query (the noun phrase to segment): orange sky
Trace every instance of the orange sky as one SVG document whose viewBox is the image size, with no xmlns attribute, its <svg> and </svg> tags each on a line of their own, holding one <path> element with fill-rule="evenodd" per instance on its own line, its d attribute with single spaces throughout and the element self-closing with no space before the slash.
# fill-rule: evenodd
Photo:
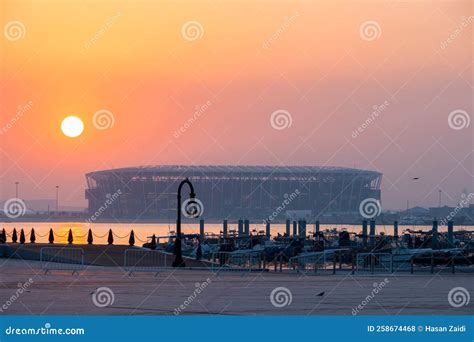
<svg viewBox="0 0 474 342">
<path fill-rule="evenodd" d="M 370 1 L 100 1 L 0 0 L 0 23 L 2 28 L 12 21 L 20 21 L 25 27 L 23 39 L 10 40 L 5 33 L 0 37 L 0 130 L 0 199 L 14 197 L 14 181 L 20 181 L 20 198 L 54 198 L 54 186 L 60 184 L 62 205 L 84 206 L 85 173 L 93 170 L 145 164 L 261 164 L 354 166 L 384 172 L 382 199 L 385 208 L 404 208 L 407 198 L 414 205 L 437 205 L 439 188 L 445 193 L 443 201 L 454 206 L 463 190 L 473 191 L 473 124 L 459 131 L 448 126 L 448 114 L 455 110 L 463 110 L 473 117 L 473 76 L 472 53 L 474 14 L 471 1 Z M 60 131 L 61 120 L 67 115 L 77 115 L 85 121 L 85 133 L 77 139 L 66 138 Z M 292 125 L 282 131 L 271 128 L 270 115 L 278 109 L 289 111 Z M 114 118 L 114 126 L 100 131 L 92 123 L 94 113 L 102 109 L 110 111 Z M 373 105 L 390 104 L 361 134 L 354 138 L 352 133 L 371 115 Z M 364 40 L 359 27 L 366 21 L 376 21 L 380 28 L 378 39 Z M 190 41 L 183 36 L 182 27 L 188 21 L 198 22 L 202 28 L 202 37 Z M 176 138 L 176 133 L 192 117 L 196 107 L 207 103 L 209 107 Z M 31 102 L 31 106 L 11 125 L 20 107 Z M 411 177 L 421 177 L 415 185 Z"/>
</svg>

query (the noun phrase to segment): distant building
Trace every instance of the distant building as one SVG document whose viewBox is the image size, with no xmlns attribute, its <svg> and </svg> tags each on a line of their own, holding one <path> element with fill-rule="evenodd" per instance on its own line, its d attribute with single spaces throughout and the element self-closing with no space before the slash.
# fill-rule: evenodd
<svg viewBox="0 0 474 342">
<path fill-rule="evenodd" d="M 361 201 L 367 198 L 374 198 L 380 201 L 380 186 L 382 174 L 378 172 L 339 167 L 271 166 L 143 166 L 91 172 L 86 175 L 88 187 L 85 194 L 89 204 L 88 210 L 91 215 L 99 213 L 96 219 L 105 218 L 142 220 L 174 220 L 176 216 L 176 193 L 179 182 L 187 177 L 192 181 L 198 198 L 204 205 L 203 219 L 233 219 L 246 218 L 254 220 L 263 220 L 268 218 L 281 221 L 296 211 L 305 211 L 305 216 L 310 212 L 314 219 L 328 213 L 333 214 L 358 214 Z M 183 189 L 183 199 L 187 198 L 189 191 L 187 187 Z"/>
</svg>

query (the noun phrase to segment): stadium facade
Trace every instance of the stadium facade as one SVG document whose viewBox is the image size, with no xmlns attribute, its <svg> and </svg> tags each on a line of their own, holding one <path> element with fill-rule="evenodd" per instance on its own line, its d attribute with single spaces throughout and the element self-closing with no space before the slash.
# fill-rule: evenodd
<svg viewBox="0 0 474 342">
<path fill-rule="evenodd" d="M 312 219 L 316 219 L 333 215 L 357 215 L 361 201 L 368 198 L 380 199 L 380 187 L 382 176 L 380 172 L 338 167 L 294 166 L 289 167 L 277 166 L 140 166 L 91 172 L 86 175 L 87 182 L 86 197 L 89 204 L 88 209 L 91 216 L 99 212 L 101 219 L 155 220 L 173 222 L 176 216 L 176 193 L 179 182 L 186 177 L 193 183 L 197 197 L 204 205 L 203 218 L 214 220 L 247 218 L 253 220 L 263 220 L 269 217 L 273 220 L 283 221 L 290 215 L 304 214 Z M 187 198 L 189 189 L 183 188 L 183 199 Z"/>
</svg>

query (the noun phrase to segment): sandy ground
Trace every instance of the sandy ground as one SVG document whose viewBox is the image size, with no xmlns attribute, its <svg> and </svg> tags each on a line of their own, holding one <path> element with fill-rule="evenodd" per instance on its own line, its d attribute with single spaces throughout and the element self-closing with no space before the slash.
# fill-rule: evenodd
<svg viewBox="0 0 474 342">
<path fill-rule="evenodd" d="M 72 275 L 69 271 L 54 271 L 44 274 L 38 261 L 0 259 L 0 314 L 17 315 L 172 315 L 176 313 L 186 315 L 351 315 L 359 304 L 363 307 L 356 314 L 399 315 L 465 315 L 474 313 L 473 299 L 468 304 L 458 308 L 451 306 L 448 301 L 448 292 L 455 287 L 464 287 L 472 296 L 474 289 L 474 273 L 462 273 L 451 274 L 447 272 L 422 275 L 399 274 L 391 275 L 307 275 L 271 272 L 242 274 L 236 273 L 222 273 L 217 275 L 209 271 L 189 270 L 167 270 L 155 277 L 153 273 L 137 273 L 130 276 L 119 267 L 104 267 L 90 266 L 79 274 Z M 276 306 L 272 304 L 271 292 L 278 287 L 285 287 L 287 296 L 277 289 L 283 295 L 274 297 Z M 12 300 L 18 292 L 19 287 L 31 278 L 32 282 L 22 293 Z M 112 293 L 102 292 L 101 287 L 108 287 Z M 367 295 L 375 294 L 366 304 Z M 381 289 L 374 294 L 374 285 Z M 285 305 L 278 307 L 281 299 Z M 99 307 L 105 302 L 111 305 Z M 381 287 L 382 280 L 386 284 Z"/>
</svg>

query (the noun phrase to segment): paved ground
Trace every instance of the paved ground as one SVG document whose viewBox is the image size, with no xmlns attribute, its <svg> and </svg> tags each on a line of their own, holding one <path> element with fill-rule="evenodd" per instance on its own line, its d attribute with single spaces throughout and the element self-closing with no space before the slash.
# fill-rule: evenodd
<svg viewBox="0 0 474 342">
<path fill-rule="evenodd" d="M 84 264 L 88 265 L 103 266 L 122 266 L 124 262 L 124 252 L 129 249 L 134 249 L 141 250 L 141 248 L 134 247 L 130 247 L 127 245 L 99 245 L 75 244 L 71 247 L 83 249 Z M 66 248 L 70 248 L 72 245 L 64 244 L 16 244 L 11 243 L 7 244 L 0 244 L 0 257 L 15 259 L 40 260 L 40 251 L 43 247 Z M 206 261 L 199 262 L 191 259 L 187 259 L 187 265 L 195 267 L 207 267 Z M 68 255 L 69 259 L 78 259 L 75 261 L 80 261 L 81 257 L 78 253 L 77 255 Z M 169 266 L 170 266 L 175 257 L 169 256 L 166 260 Z M 54 254 L 58 252 L 50 252 Z"/>
<path fill-rule="evenodd" d="M 473 302 L 456 309 L 448 303 L 448 292 L 455 287 L 465 287 L 472 295 L 474 290 L 474 274 L 459 274 L 411 275 L 407 274 L 392 276 L 329 275 L 305 276 L 294 274 L 269 272 L 243 275 L 227 273 L 216 275 L 208 271 L 183 270 L 162 272 L 155 279 L 154 274 L 140 273 L 130 277 L 118 267 L 102 267 L 90 266 L 78 276 L 65 271 L 55 271 L 45 275 L 38 261 L 0 259 L 0 304 L 1 314 L 21 315 L 172 315 L 176 313 L 188 315 L 214 314 L 231 315 L 351 315 L 358 305 L 363 306 L 357 314 L 405 314 L 441 314 L 445 315 L 474 314 Z M 276 287 L 286 287 L 291 293 L 291 303 L 276 308 L 269 297 Z M 99 287 L 108 287 L 113 293 L 114 301 L 110 306 L 99 307 L 94 304 L 94 299 L 99 305 L 111 299 Z M 28 282 L 29 277 L 33 281 L 19 297 L 12 300 L 21 284 Z M 275 297 L 275 304 L 289 302 L 289 295 L 280 292 L 280 296 Z M 381 290 L 374 294 L 374 284 Z M 367 301 L 367 295 L 375 295 Z"/>
</svg>

